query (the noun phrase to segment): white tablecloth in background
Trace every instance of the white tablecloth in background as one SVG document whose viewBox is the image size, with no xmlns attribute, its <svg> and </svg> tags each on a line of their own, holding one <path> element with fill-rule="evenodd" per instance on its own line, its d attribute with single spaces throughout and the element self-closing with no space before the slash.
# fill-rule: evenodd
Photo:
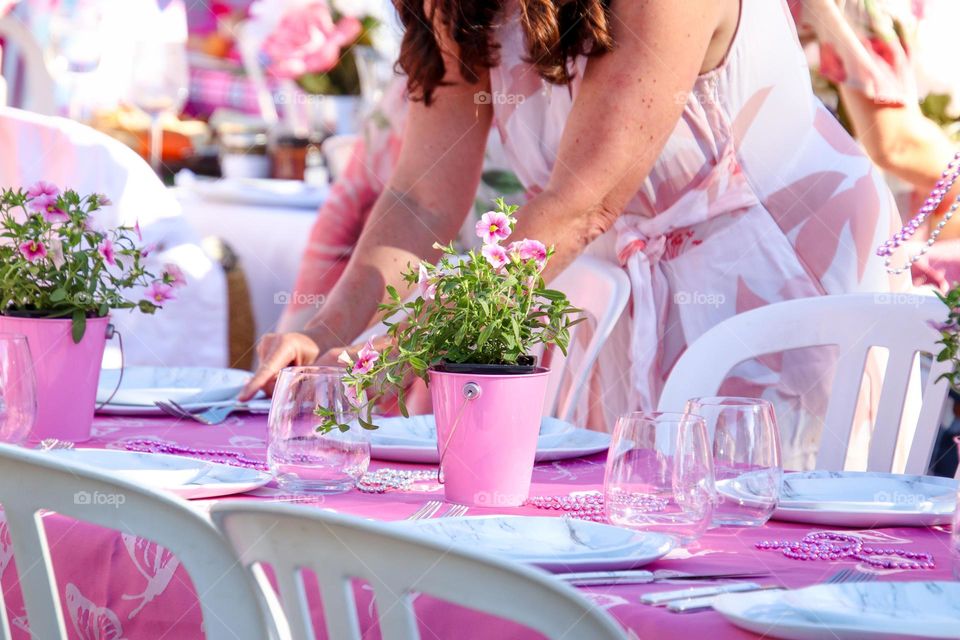
<svg viewBox="0 0 960 640">
<path fill-rule="evenodd" d="M 221 202 L 202 198 L 184 189 L 172 188 L 181 205 L 184 216 L 202 237 L 217 236 L 224 240 L 238 256 L 249 286 L 258 335 L 275 330 L 285 304 L 293 288 L 300 263 L 316 213 L 313 209 L 270 208 Z"/>
</svg>

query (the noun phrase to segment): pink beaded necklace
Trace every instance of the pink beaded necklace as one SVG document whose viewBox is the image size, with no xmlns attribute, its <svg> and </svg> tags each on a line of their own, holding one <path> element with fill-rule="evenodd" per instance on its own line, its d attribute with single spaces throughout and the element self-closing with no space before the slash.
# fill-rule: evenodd
<svg viewBox="0 0 960 640">
<path fill-rule="evenodd" d="M 761 550 L 781 550 L 784 556 L 793 559 L 808 561 L 819 560 L 837 560 L 848 559 L 857 560 L 878 568 L 887 569 L 934 569 L 935 563 L 932 554 L 925 552 L 914 552 L 890 548 L 882 548 L 866 546 L 861 538 L 855 535 L 820 531 L 807 534 L 800 541 L 760 541 L 754 546 Z"/>
<path fill-rule="evenodd" d="M 934 188 L 916 215 L 893 236 L 878 247 L 877 255 L 885 258 L 884 264 L 888 272 L 892 274 L 900 274 L 910 269 L 913 263 L 917 262 L 929 249 L 936 241 L 946 224 L 953 216 L 960 207 L 960 195 L 931 232 L 929 237 L 918 253 L 912 256 L 900 267 L 891 267 L 892 256 L 896 249 L 903 243 L 910 239 L 928 217 L 937 210 L 960 176 L 960 151 L 958 151 L 942 173 L 941 179 L 937 181 Z"/>
</svg>

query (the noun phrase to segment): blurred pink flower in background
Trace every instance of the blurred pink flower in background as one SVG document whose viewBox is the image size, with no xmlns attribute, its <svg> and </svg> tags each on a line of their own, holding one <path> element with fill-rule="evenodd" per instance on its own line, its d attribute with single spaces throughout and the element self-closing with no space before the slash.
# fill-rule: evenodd
<svg viewBox="0 0 960 640">
<path fill-rule="evenodd" d="M 17 4 L 18 0 L 0 0 L 0 17 L 5 15 L 12 9 L 15 4 Z"/>
<path fill-rule="evenodd" d="M 517 256 L 521 261 L 534 260 L 540 269 L 545 265 L 547 258 L 547 250 L 544 244 L 537 240 L 523 239 L 522 241 L 514 242 L 509 245 L 508 250 L 511 254 Z"/>
<path fill-rule="evenodd" d="M 169 300 L 173 300 L 175 297 L 173 293 L 173 287 L 160 281 L 154 281 L 148 288 L 145 295 L 147 299 L 156 304 L 161 304 Z"/>
<path fill-rule="evenodd" d="M 106 263 L 112 266 L 116 266 L 115 255 L 115 251 L 111 240 L 105 238 L 98 247 L 98 251 Z"/>
<path fill-rule="evenodd" d="M 363 29 L 360 21 L 353 17 L 345 16 L 335 23 L 329 7 L 322 1 L 316 1 L 288 12 L 263 44 L 263 50 L 270 59 L 269 71 L 279 78 L 295 79 L 307 73 L 323 73 L 332 69 L 340 60 L 342 48 L 354 42 Z"/>
<path fill-rule="evenodd" d="M 165 284 L 168 284 L 175 288 L 177 287 L 186 286 L 187 282 L 186 278 L 181 268 L 177 265 L 172 263 L 165 264 L 163 275 L 162 277 Z"/>
</svg>

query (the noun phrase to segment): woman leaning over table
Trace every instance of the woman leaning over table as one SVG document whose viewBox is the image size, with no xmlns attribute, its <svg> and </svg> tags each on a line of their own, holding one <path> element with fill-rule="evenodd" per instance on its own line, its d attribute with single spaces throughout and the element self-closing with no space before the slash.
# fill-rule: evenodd
<svg viewBox="0 0 960 640">
<path fill-rule="evenodd" d="M 872 250 L 899 221 L 889 190 L 858 147 L 814 97 L 787 5 L 780 0 L 687 0 L 679 2 L 624 0 L 507 0 L 503 1 L 401 0 L 397 3 L 406 28 L 400 60 L 414 98 L 398 164 L 386 192 L 378 199 L 356 251 L 328 301 L 303 333 L 265 335 L 260 346 L 262 365 L 246 392 L 268 384 L 283 365 L 333 359 L 371 320 L 388 284 L 403 286 L 399 273 L 408 263 L 438 257 L 432 243 L 451 240 L 463 220 L 449 212 L 466 211 L 478 183 L 488 127 L 496 125 L 514 170 L 534 196 L 518 213 L 514 238 L 536 238 L 557 249 L 545 278 L 553 277 L 585 250 L 620 263 L 632 279 L 632 307 L 605 350 L 597 368 L 600 407 L 609 417 L 628 409 L 653 409 L 665 378 L 682 350 L 708 328 L 739 312 L 780 300 L 833 293 L 890 290 L 891 282 Z M 788 467 L 809 467 L 817 447 L 828 390 L 830 354 L 821 348 L 744 363 L 733 373 L 723 391 L 765 396 L 777 403 Z"/>
</svg>

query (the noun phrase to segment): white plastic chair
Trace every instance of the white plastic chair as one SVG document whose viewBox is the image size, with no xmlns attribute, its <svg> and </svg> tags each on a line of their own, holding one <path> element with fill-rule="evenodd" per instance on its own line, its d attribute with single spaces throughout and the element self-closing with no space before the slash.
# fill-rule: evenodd
<svg viewBox="0 0 960 640">
<path fill-rule="evenodd" d="M 573 306 L 582 310 L 594 323 L 594 330 L 582 354 L 574 359 L 574 366 L 568 367 L 567 358 L 557 349 L 552 350 L 550 362 L 550 371 L 543 414 L 567 421 L 572 420 L 583 392 L 587 386 L 592 368 L 603 346 L 623 312 L 630 295 L 630 284 L 626 273 L 616 265 L 590 256 L 580 256 L 548 285 L 550 288 L 564 292 Z M 378 323 L 359 336 L 354 342 L 358 343 L 378 335 L 385 335 L 387 328 L 383 323 Z M 575 343 L 577 333 L 584 325 L 580 324 L 571 329 L 571 345 Z M 560 395 L 561 388 L 566 388 L 566 394 Z"/>
<path fill-rule="evenodd" d="M 274 612 L 278 627 L 282 622 L 282 606 L 265 578 L 262 564 L 272 565 L 293 639 L 307 640 L 315 637 L 299 572 L 307 569 L 315 573 L 319 582 L 328 637 L 340 640 L 357 640 L 361 638 L 351 579 L 366 580 L 374 591 L 381 635 L 384 640 L 419 640 L 417 617 L 413 610 L 413 594 L 420 593 L 525 625 L 550 638 L 622 639 L 627 636 L 607 614 L 580 596 L 573 588 L 537 570 L 476 553 L 468 549 L 448 547 L 407 533 L 396 527 L 294 505 L 255 503 L 221 503 L 212 508 L 211 516 L 246 565 L 254 572 Z"/>
<path fill-rule="evenodd" d="M 0 18 L 0 38 L 4 43 L 0 50 L 0 69 L 2 73 L 0 80 L 0 106 L 7 105 L 13 95 L 20 94 L 23 99 L 22 108 L 45 115 L 53 115 L 57 111 L 54 96 L 54 82 L 46 66 L 41 48 L 27 28 L 18 18 L 12 15 Z M 20 73 L 21 63 L 23 73 L 21 78 Z"/>
<path fill-rule="evenodd" d="M 66 464 L 42 453 L 0 444 L 0 500 L 9 530 L 32 637 L 46 639 L 67 638 L 48 542 L 38 510 L 48 509 L 72 518 L 145 537 L 168 549 L 181 560 L 191 579 L 200 599 L 206 637 L 211 640 L 263 639 L 272 637 L 260 604 L 257 588 L 228 545 L 208 520 L 179 499 L 157 493 L 97 471 Z M 0 616 L 0 631 L 3 638 L 11 637 L 6 616 Z M 123 500 L 95 500 L 95 496 L 122 496 Z M 6 608 L 0 598 L 0 612 Z"/>
<path fill-rule="evenodd" d="M 940 416 L 949 385 L 938 377 L 949 369 L 948 364 L 933 361 L 926 373 L 918 418 L 905 409 L 911 378 L 915 379 L 917 354 L 939 353 L 939 332 L 930 324 L 944 321 L 948 311 L 936 297 L 924 295 L 879 293 L 826 296 L 792 300 L 761 307 L 727 319 L 701 335 L 678 360 L 660 396 L 659 411 L 680 411 L 689 398 L 715 395 L 727 374 L 739 363 L 761 355 L 805 347 L 837 345 L 838 359 L 816 465 L 818 469 L 839 470 L 844 468 L 861 381 L 871 346 L 887 349 L 889 354 L 867 458 L 868 471 L 892 471 L 900 430 L 909 432 L 916 424 L 904 472 L 925 475 L 938 429 Z"/>
</svg>

